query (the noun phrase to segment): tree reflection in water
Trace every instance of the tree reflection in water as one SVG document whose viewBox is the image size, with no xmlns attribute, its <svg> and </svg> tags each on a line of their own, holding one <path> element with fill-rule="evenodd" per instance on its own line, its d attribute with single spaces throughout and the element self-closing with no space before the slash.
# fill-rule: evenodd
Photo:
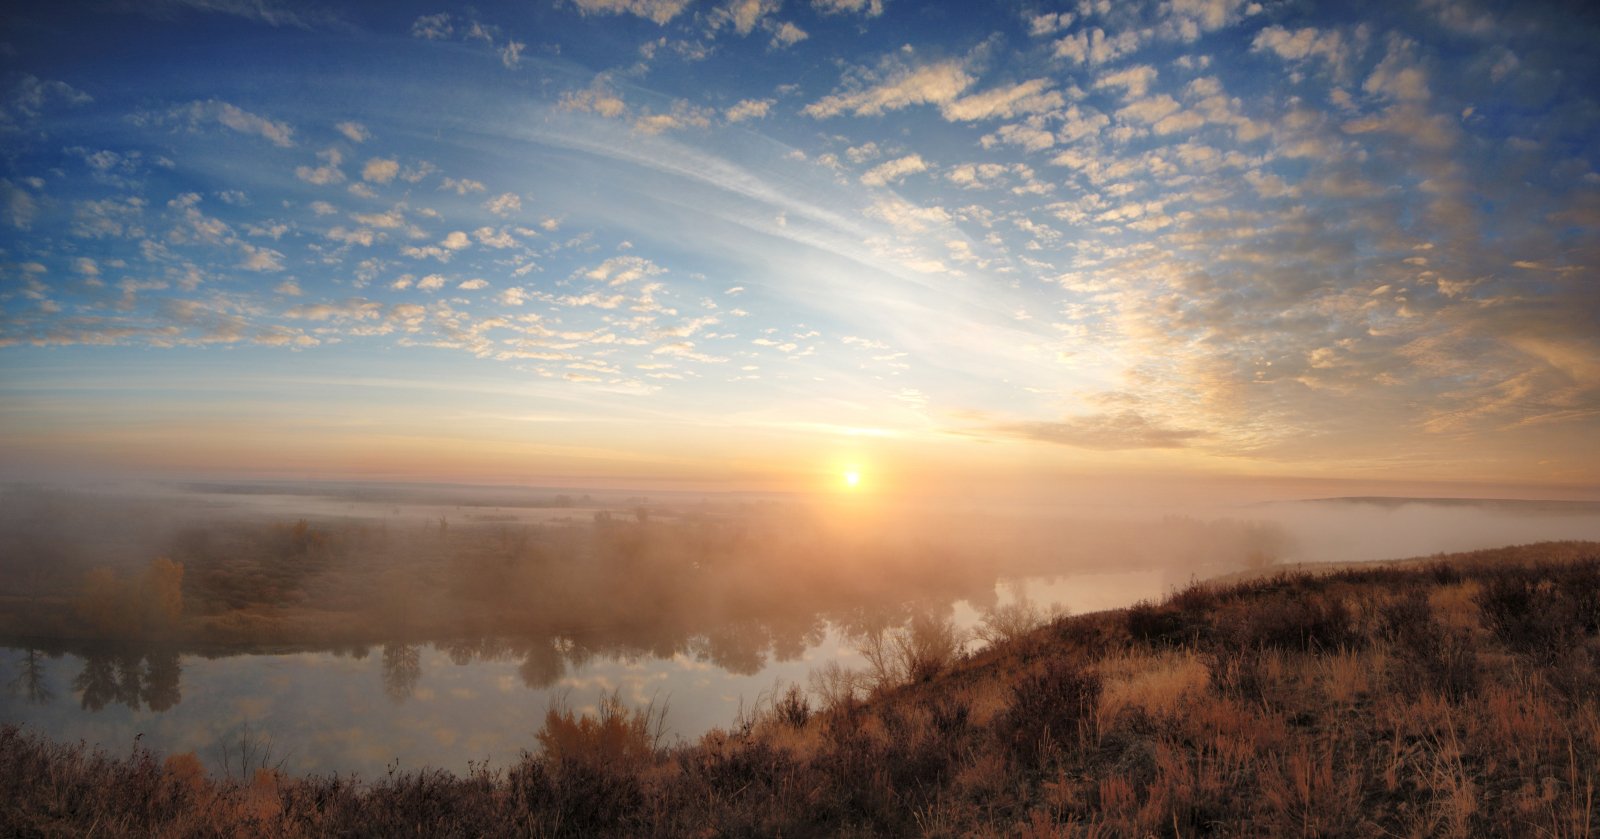
<svg viewBox="0 0 1600 839">
<path fill-rule="evenodd" d="M 181 668 L 176 650 L 165 649 L 143 652 L 127 649 L 108 652 L 82 652 L 84 668 L 73 681 L 73 689 L 80 694 L 80 706 L 87 711 L 100 711 L 113 702 L 122 704 L 135 711 L 145 708 L 158 712 L 166 711 L 181 702 Z"/>
<path fill-rule="evenodd" d="M 388 644 L 383 647 L 382 658 L 382 675 L 385 692 L 396 703 L 404 702 L 412 696 L 421 675 L 421 663 L 420 646 L 413 644 Z"/>
<path fill-rule="evenodd" d="M 10 689 L 15 693 L 20 693 L 29 704 L 41 705 L 50 703 L 55 697 L 46 680 L 47 672 L 45 664 L 46 653 L 42 650 L 30 647 L 26 651 L 19 665 L 17 674 L 10 683 Z"/>
</svg>

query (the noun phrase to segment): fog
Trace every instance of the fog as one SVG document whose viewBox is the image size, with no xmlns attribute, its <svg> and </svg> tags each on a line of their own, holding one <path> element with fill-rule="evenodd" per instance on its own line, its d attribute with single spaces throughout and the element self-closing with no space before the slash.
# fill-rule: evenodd
<svg viewBox="0 0 1600 839">
<path fill-rule="evenodd" d="M 508 639 L 566 650 L 563 654 L 692 655 L 733 671 L 754 672 L 770 658 L 793 658 L 827 626 L 859 634 L 902 622 L 915 610 L 993 607 L 1008 581 L 1135 571 L 1158 575 L 1166 589 L 1218 575 L 1291 563 L 1381 560 L 1539 541 L 1600 539 L 1600 503 L 1569 501 L 1353 498 L 1141 509 L 959 501 L 905 503 L 846 493 L 828 497 L 617 493 L 424 485 L 206 483 L 82 488 L 12 486 L 0 499 L 0 630 L 7 638 L 83 642 L 155 641 L 182 649 L 320 648 L 405 642 L 480 644 L 484 638 Z M 1066 608 L 1103 608 L 1106 597 L 1079 606 L 1068 593 Z"/>
<path fill-rule="evenodd" d="M 735 709 L 778 678 L 796 681 L 827 661 L 860 665 L 860 650 L 916 618 L 949 622 L 969 637 L 986 617 L 1121 607 L 1211 577 L 1305 562 L 1372 561 L 1550 540 L 1600 540 L 1600 506 L 1595 503 L 1374 498 L 1151 506 L 1006 504 L 968 499 L 898 503 L 864 494 L 826 497 L 676 494 L 416 485 L 207 483 L 86 487 L 12 486 L 0 498 L 0 646 L 11 647 L 6 714 L 13 718 L 50 705 L 59 734 L 81 736 L 81 723 L 64 711 L 126 714 L 125 725 L 169 713 L 183 702 L 188 681 L 209 679 L 205 692 L 274 693 L 258 679 L 205 663 L 248 654 L 312 682 L 349 667 L 372 674 L 373 698 L 401 710 L 427 696 L 426 713 L 396 711 L 395 720 L 473 718 L 480 727 L 500 719 L 481 698 L 512 680 L 532 696 L 631 684 L 630 701 L 649 701 L 648 686 L 675 692 L 680 735 L 730 723 Z M 431 685 L 445 662 L 473 687 L 455 689 L 476 704 L 445 706 Z M 333 770 L 373 764 L 311 753 L 304 765 Z M 322 715 L 360 703 L 346 696 Z M 238 707 L 215 719 L 247 720 Z"/>
</svg>

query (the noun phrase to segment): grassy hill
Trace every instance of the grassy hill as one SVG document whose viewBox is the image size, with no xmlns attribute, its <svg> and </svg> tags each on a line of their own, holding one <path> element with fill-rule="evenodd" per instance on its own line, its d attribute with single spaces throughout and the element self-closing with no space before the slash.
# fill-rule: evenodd
<svg viewBox="0 0 1600 839">
<path fill-rule="evenodd" d="M 729 731 L 715 731 L 695 743 L 662 749 L 653 712 L 606 701 L 596 719 L 552 708 L 532 752 L 506 771 L 399 773 L 371 781 L 287 777 L 243 760 L 231 780 L 209 777 L 194 755 L 114 757 L 0 728 L 0 835 L 531 835 L 808 836 L 812 835 L 1045 836 L 1589 836 L 1594 834 L 1600 758 L 1600 543 L 1547 543 L 1403 563 L 1312 569 L 1193 586 L 1158 604 L 1060 619 L 1030 631 L 998 626 L 998 640 L 977 654 L 960 657 L 933 626 L 880 650 L 887 679 L 867 690 L 838 670 L 771 700 Z"/>
</svg>

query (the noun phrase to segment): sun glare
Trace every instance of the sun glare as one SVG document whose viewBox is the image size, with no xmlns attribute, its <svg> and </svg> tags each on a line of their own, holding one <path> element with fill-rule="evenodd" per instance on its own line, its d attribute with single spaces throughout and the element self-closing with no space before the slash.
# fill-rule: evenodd
<svg viewBox="0 0 1600 839">
<path fill-rule="evenodd" d="M 859 486 L 861 478 L 860 472 L 856 470 L 852 469 L 844 472 L 842 477 L 847 488 L 853 489 Z"/>
</svg>

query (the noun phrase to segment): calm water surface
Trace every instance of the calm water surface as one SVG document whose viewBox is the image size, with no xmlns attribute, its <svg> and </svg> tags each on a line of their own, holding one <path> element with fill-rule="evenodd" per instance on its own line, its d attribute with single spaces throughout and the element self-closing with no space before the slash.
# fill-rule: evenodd
<svg viewBox="0 0 1600 839">
<path fill-rule="evenodd" d="M 616 690 L 628 704 L 665 706 L 666 740 L 692 739 L 714 727 L 731 727 L 740 712 L 770 696 L 778 683 L 805 683 L 809 670 L 831 660 L 855 668 L 865 663 L 839 631 L 829 626 L 820 642 L 806 647 L 796 659 L 767 661 L 753 673 L 734 673 L 694 654 L 532 662 L 517 654 L 467 656 L 438 645 L 388 645 L 347 651 L 228 655 L 214 658 L 131 649 L 70 653 L 0 647 L 0 719 L 61 741 L 82 741 L 120 754 L 138 744 L 162 754 L 194 751 L 215 771 L 222 771 L 225 743 L 236 762 L 241 738 L 271 751 L 271 762 L 295 773 L 338 773 L 377 777 L 390 769 L 444 768 L 463 773 L 472 763 L 503 767 L 536 746 L 535 736 L 552 701 L 565 701 L 571 708 L 593 710 L 603 692 Z M 1036 604 L 1070 603 L 1075 613 L 1110 608 L 1159 595 L 1176 582 L 1157 570 L 1025 580 L 1001 586 L 1002 603 L 1024 591 Z M 975 626 L 981 615 L 961 601 L 953 609 L 958 625 Z"/>
</svg>

